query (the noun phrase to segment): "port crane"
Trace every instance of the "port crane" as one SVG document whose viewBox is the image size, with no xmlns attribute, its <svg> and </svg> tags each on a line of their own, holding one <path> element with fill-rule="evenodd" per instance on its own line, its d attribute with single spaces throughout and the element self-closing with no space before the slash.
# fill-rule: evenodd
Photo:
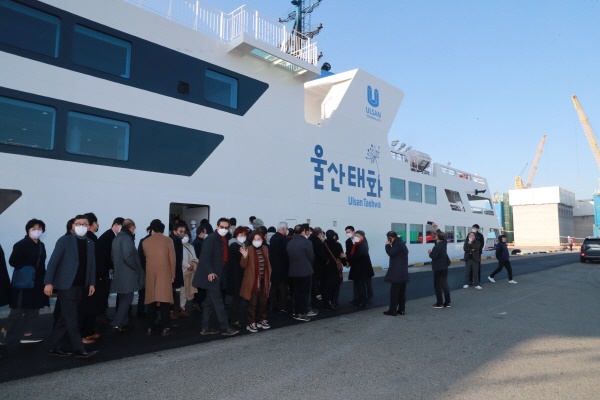
<svg viewBox="0 0 600 400">
<path fill-rule="evenodd" d="M 595 161 L 600 169 L 600 153 L 595 136 L 588 119 L 575 94 L 572 97 L 572 101 L 577 112 L 581 124 L 587 137 L 588 143 L 592 151 Z M 594 209 L 594 235 L 597 236 L 600 234 L 600 191 L 597 190 L 593 195 Z"/>
<path fill-rule="evenodd" d="M 528 176 L 526 183 L 524 185 L 522 180 L 521 175 L 523 171 L 519 175 L 515 177 L 515 188 L 518 189 L 530 188 L 537 169 L 538 163 L 546 141 L 546 135 L 543 136 L 538 146 L 535 157 Z"/>
</svg>

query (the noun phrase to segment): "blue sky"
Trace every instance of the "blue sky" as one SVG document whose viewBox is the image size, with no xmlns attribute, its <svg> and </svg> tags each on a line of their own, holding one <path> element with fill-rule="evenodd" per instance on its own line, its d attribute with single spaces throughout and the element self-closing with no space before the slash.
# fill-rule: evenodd
<svg viewBox="0 0 600 400">
<path fill-rule="evenodd" d="M 577 199 L 588 199 L 599 186 L 600 174 L 571 101 L 571 95 L 577 95 L 596 133 L 600 135 L 600 97 L 600 2 L 589 0 L 537 1 L 493 0 L 376 0 L 323 0 L 312 16 L 313 26 L 323 22 L 324 28 L 316 39 L 324 56 L 320 61 L 332 64 L 332 73 L 361 68 L 402 89 L 405 97 L 390 133 L 390 141 L 396 139 L 430 155 L 432 160 L 487 177 L 492 192 L 502 192 L 514 188 L 514 177 L 528 164 L 521 176 L 526 180 L 539 142 L 544 134 L 548 136 L 532 187 L 559 185 L 575 193 Z M 227 12 L 245 4 L 273 17 L 283 17 L 294 8 L 288 0 L 212 0 L 205 2 Z"/>
</svg>

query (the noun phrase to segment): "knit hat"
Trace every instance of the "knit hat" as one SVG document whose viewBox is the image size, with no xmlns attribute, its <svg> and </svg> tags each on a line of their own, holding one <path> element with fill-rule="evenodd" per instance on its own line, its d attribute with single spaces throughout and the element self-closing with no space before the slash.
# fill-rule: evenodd
<svg viewBox="0 0 600 400">
<path fill-rule="evenodd" d="M 256 218 L 253 222 L 253 229 L 255 229 L 255 230 L 264 225 L 263 221 L 259 218 Z"/>
</svg>

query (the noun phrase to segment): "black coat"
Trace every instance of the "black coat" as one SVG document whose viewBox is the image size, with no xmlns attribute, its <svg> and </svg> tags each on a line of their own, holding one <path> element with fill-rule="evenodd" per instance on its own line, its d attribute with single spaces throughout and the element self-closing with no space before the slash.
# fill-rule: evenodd
<svg viewBox="0 0 600 400">
<path fill-rule="evenodd" d="M 194 246 L 195 253 L 197 258 L 199 258 L 202 251 L 202 247 L 203 245 L 204 239 L 197 237 L 196 238 L 192 243 L 193 248 Z"/>
<path fill-rule="evenodd" d="M 479 242 L 480 246 L 479 249 L 479 253 L 481 257 L 481 255 L 485 245 L 485 239 L 483 235 L 478 231 L 477 232 L 475 235 L 475 241 Z"/>
<path fill-rule="evenodd" d="M 9 304 L 10 298 L 10 288 L 11 286 L 6 263 L 4 251 L 0 245 L 0 306 L 3 306 Z"/>
<path fill-rule="evenodd" d="M 288 254 L 286 250 L 288 239 L 280 233 L 278 232 L 271 237 L 269 249 L 269 257 L 272 269 L 271 274 L 271 285 L 288 284 L 289 264 Z"/>
<path fill-rule="evenodd" d="M 323 271 L 327 262 L 327 251 L 321 239 L 311 234 L 308 239 L 312 242 L 315 259 L 314 257 L 313 267 L 314 275 L 317 279 L 321 279 Z"/>
<path fill-rule="evenodd" d="M 366 240 L 354 246 L 354 254 L 352 254 L 352 248 L 347 254 L 348 261 L 350 264 L 350 270 L 348 278 L 349 280 L 364 281 L 374 276 L 374 272 L 369 254 L 368 242 Z"/>
<path fill-rule="evenodd" d="M 172 233 L 168 236 L 173 240 L 175 251 L 176 266 L 175 271 L 175 279 L 172 285 L 174 289 L 175 288 L 179 288 L 184 286 L 182 265 L 183 261 L 183 244 L 181 239 L 177 236 Z"/>
<path fill-rule="evenodd" d="M 429 256 L 432 260 L 431 264 L 433 271 L 440 271 L 448 268 L 451 263 L 451 261 L 448 256 L 447 251 L 447 243 L 444 239 L 443 241 L 438 241 L 434 246 Z"/>
<path fill-rule="evenodd" d="M 404 283 L 409 282 L 408 263 L 408 249 L 404 242 L 399 238 L 396 238 L 392 244 L 386 244 L 385 247 L 386 252 L 390 258 L 389 263 L 389 267 L 384 280 L 391 283 Z"/>
<path fill-rule="evenodd" d="M 108 300 L 110 293 L 110 270 L 114 270 L 111 255 L 111 250 L 112 242 L 116 236 L 110 228 L 98 238 L 92 232 L 88 232 L 87 236 L 95 243 L 96 247 L 95 255 L 96 261 L 96 280 L 95 291 L 92 296 L 83 296 L 80 302 L 80 308 L 82 315 L 97 315 L 103 313 L 108 307 Z"/>
<path fill-rule="evenodd" d="M 227 290 L 227 294 L 231 296 L 239 295 L 244 273 L 244 269 L 242 269 L 241 264 L 242 255 L 240 251 L 241 244 L 236 241 L 228 246 L 228 260 L 225 268 L 226 270 L 225 277 L 219 277 L 220 280 L 225 279 L 225 285 Z"/>
<path fill-rule="evenodd" d="M 205 237 L 202 252 L 199 257 L 199 263 L 192 282 L 193 287 L 211 290 L 216 290 L 225 289 L 226 275 L 225 277 L 226 269 L 223 261 L 224 247 L 222 236 L 215 232 Z M 218 278 L 208 282 L 208 276 L 213 273 L 216 274 Z M 230 254 L 227 255 L 229 260 Z"/>
<path fill-rule="evenodd" d="M 44 243 L 39 240 L 37 244 L 28 235 L 14 245 L 13 250 L 9 259 L 9 264 L 16 269 L 26 266 L 36 266 L 34 287 L 30 289 L 15 289 L 11 287 L 10 292 L 10 307 L 15 309 L 19 308 L 26 309 L 38 309 L 49 306 L 49 297 L 44 294 L 44 280 L 46 271 L 45 268 L 46 252 Z"/>
<path fill-rule="evenodd" d="M 322 284 L 329 286 L 336 286 L 341 284 L 340 274 L 337 268 L 336 258 L 340 259 L 339 255 L 343 252 L 342 245 L 335 240 L 329 239 L 325 241 L 324 246 L 326 252 L 327 260 L 322 276 Z M 343 265 L 345 263 L 345 259 L 341 259 Z M 330 251 L 326 250 L 329 249 Z"/>
</svg>

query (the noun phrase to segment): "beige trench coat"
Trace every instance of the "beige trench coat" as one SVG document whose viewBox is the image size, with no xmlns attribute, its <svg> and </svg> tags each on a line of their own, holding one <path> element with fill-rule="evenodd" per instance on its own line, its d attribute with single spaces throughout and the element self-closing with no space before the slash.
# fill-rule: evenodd
<svg viewBox="0 0 600 400">
<path fill-rule="evenodd" d="M 149 304 L 155 302 L 162 302 L 174 304 L 172 283 L 175 278 L 175 252 L 172 238 L 157 233 L 144 240 L 142 244 L 145 257 L 146 257 L 146 283 L 145 304 Z"/>
</svg>

